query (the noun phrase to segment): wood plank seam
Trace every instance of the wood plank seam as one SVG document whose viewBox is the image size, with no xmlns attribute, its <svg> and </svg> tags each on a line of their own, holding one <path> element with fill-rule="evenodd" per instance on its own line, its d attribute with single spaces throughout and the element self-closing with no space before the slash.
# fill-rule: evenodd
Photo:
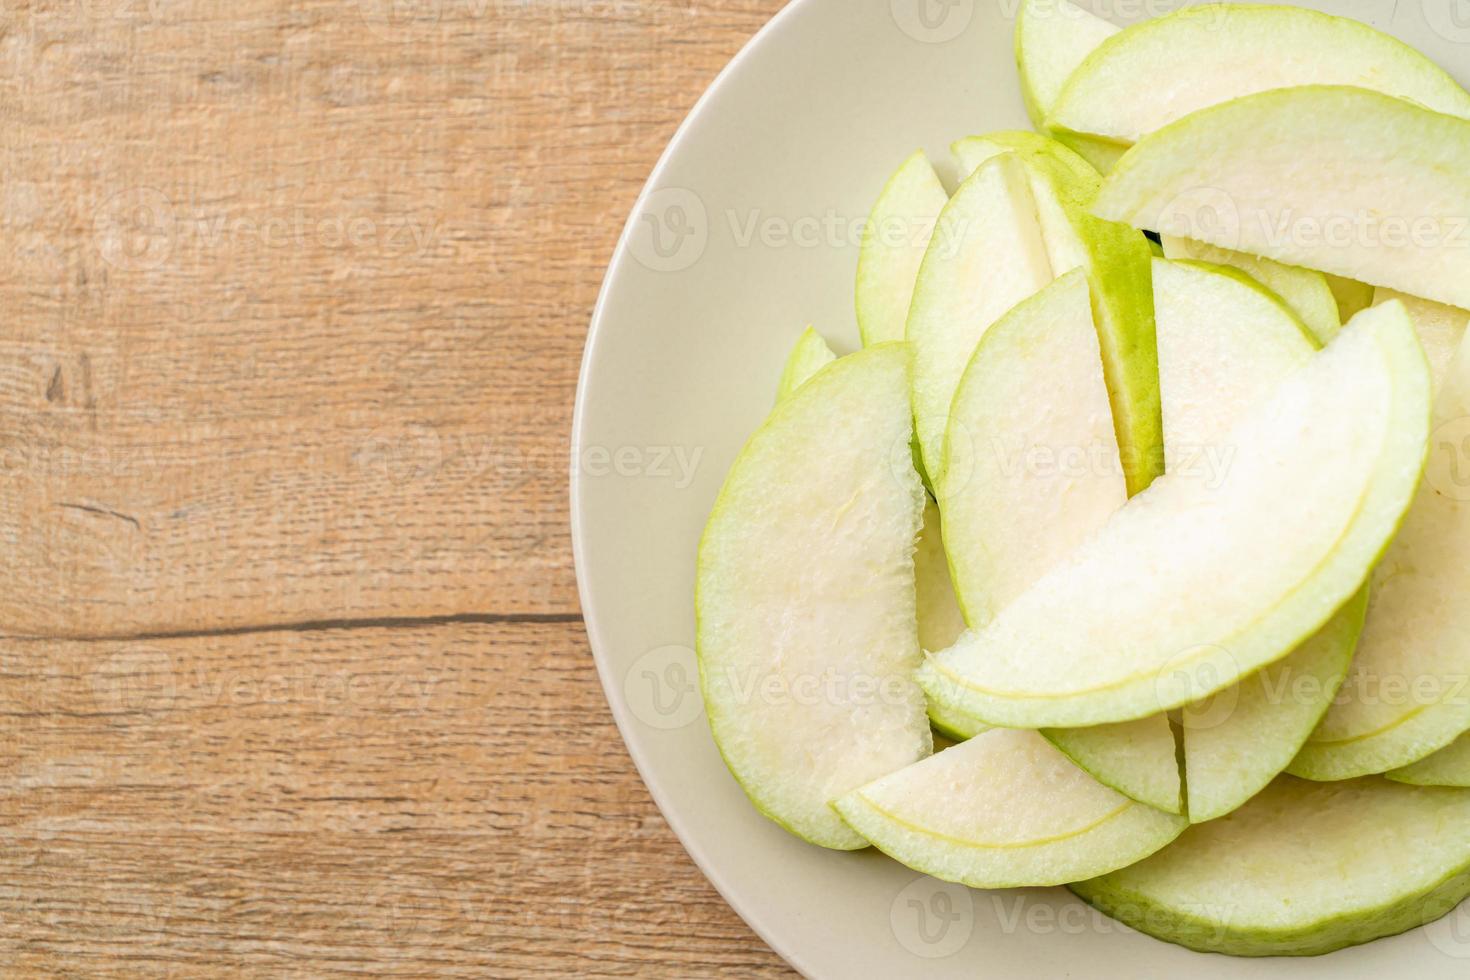
<svg viewBox="0 0 1470 980">
<path fill-rule="evenodd" d="M 327 619 L 203 629 L 189 629 L 76 636 L 22 633 L 0 634 L 0 641 L 33 642 L 116 642 L 239 636 L 286 632 L 312 632 L 334 630 L 384 629 L 413 629 L 455 624 L 512 625 L 566 624 L 583 622 L 583 615 L 579 613 L 470 613 L 415 617 L 393 617 L 350 619 Z"/>
</svg>

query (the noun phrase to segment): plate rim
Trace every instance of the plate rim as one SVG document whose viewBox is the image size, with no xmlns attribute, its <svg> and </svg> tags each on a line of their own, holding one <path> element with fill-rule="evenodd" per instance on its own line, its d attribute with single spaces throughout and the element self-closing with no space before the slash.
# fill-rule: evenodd
<svg viewBox="0 0 1470 980">
<path fill-rule="evenodd" d="M 569 490 L 570 532 L 574 569 L 584 629 L 602 690 L 628 755 L 660 814 L 696 867 L 729 907 L 784 962 L 805 977 L 814 976 L 797 953 L 780 942 L 742 906 L 724 878 L 680 820 L 671 815 L 666 796 L 645 766 L 645 762 L 630 736 L 634 728 L 628 706 L 612 694 L 617 686 L 607 659 L 600 651 L 604 643 L 598 619 L 592 604 L 586 569 L 583 509 L 584 476 L 580 468 L 587 410 L 587 387 L 604 327 L 608 302 L 615 283 L 630 259 L 630 243 L 636 218 L 700 118 L 765 39 L 780 30 L 784 23 L 809 4 L 810 0 L 790 0 L 744 42 L 738 51 L 719 71 L 685 115 L 659 157 L 632 204 L 605 273 L 590 318 L 577 378 L 569 451 Z"/>
</svg>

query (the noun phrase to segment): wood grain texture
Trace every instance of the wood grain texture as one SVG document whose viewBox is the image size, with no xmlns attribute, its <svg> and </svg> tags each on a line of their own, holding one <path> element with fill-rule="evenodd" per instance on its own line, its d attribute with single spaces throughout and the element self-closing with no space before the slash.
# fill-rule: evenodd
<svg viewBox="0 0 1470 980">
<path fill-rule="evenodd" d="M 8 555 L 0 571 L 0 976 L 269 976 L 790 975 L 699 875 L 652 805 L 610 720 L 579 622 L 567 527 L 567 446 L 576 373 L 592 303 L 623 221 L 651 165 L 698 94 L 782 0 L 143 0 L 5 0 L 0 22 L 0 536 Z"/>
<path fill-rule="evenodd" d="M 341 972 L 468 976 L 786 974 L 784 966 L 751 935 L 687 859 L 638 782 L 591 670 L 580 623 L 300 630 L 155 641 L 6 641 L 0 648 L 0 714 L 12 727 L 0 772 L 0 972 L 144 975 L 318 976 Z"/>
<path fill-rule="evenodd" d="M 0 631 L 71 636 L 255 625 L 307 619 L 576 610 L 565 516 L 568 421 L 587 318 L 607 259 L 638 189 L 683 114 L 721 66 L 778 6 L 776 0 L 656 3 L 627 0 L 249 0 L 223 5 L 174 0 L 6 0 L 1 75 L 0 305 L 8 322 L 0 353 L 0 530 L 12 558 L 0 571 Z"/>
</svg>

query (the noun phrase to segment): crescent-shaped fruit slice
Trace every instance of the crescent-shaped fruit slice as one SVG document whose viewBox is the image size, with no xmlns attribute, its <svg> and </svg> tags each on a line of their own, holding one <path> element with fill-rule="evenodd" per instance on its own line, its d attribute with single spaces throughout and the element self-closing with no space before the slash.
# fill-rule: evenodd
<svg viewBox="0 0 1470 980">
<path fill-rule="evenodd" d="M 912 406 L 922 464 L 931 481 L 937 485 L 942 475 L 942 445 L 952 397 L 966 363 L 986 330 L 1011 308 L 1051 282 L 1052 274 L 1023 169 L 1014 154 L 1005 153 L 989 160 L 964 181 L 941 213 L 918 274 L 905 332 L 913 353 Z"/>
<path fill-rule="evenodd" d="M 877 345 L 831 363 L 780 403 L 737 458 L 715 504 L 700 544 L 696 588 L 697 643 L 704 700 L 711 729 L 731 772 L 760 810 L 799 836 L 828 847 L 853 849 L 865 845 L 832 811 L 830 801 L 933 751 L 924 698 L 911 679 L 920 658 L 915 607 L 914 542 L 920 528 L 924 494 L 909 457 L 908 352 L 903 344 Z"/>
<path fill-rule="evenodd" d="M 1302 322 L 1273 294 L 1250 277 L 1233 268 L 1197 262 L 1153 260 L 1153 273 L 1160 365 L 1160 385 L 1164 419 L 1166 470 L 1210 482 L 1222 479 L 1233 447 L 1225 440 L 1234 424 L 1268 397 L 1295 372 L 1307 366 L 1320 346 Z"/>
<path fill-rule="evenodd" d="M 946 478 L 939 486 L 950 544 L 950 568 L 967 623 L 986 624 L 1105 523 L 1127 500 L 1113 420 L 1103 375 L 1088 279 L 1076 269 L 1015 308 L 981 340 L 956 394 L 946 441 Z"/>
<path fill-rule="evenodd" d="M 1386 773 L 1388 779 L 1414 785 L 1470 787 L 1470 735 L 1465 735 L 1441 750 L 1412 765 Z"/>
<path fill-rule="evenodd" d="M 931 702 L 928 709 L 931 726 L 936 733 L 952 742 L 963 742 L 979 734 L 991 730 L 990 726 L 972 717 L 961 714 L 949 712 L 944 706 Z"/>
<path fill-rule="evenodd" d="M 1156 260 L 1154 270 L 1168 470 L 1209 481 L 1229 468 L 1231 448 L 1224 438 L 1236 420 L 1266 398 L 1287 377 L 1310 361 L 1317 346 L 1305 326 L 1273 295 L 1233 268 Z M 1345 673 L 1362 621 L 1362 602 L 1354 602 L 1287 657 L 1202 701 L 1186 705 L 1180 713 L 1180 735 L 1187 787 L 1187 814 L 1195 822 L 1213 819 L 1237 807 L 1266 785 L 1289 763 L 1329 705 Z M 1165 716 L 1155 715 L 1152 724 L 1159 730 Z M 1107 731 L 1112 725 L 1081 732 Z"/>
<path fill-rule="evenodd" d="M 1238 269 L 1280 297 L 1305 324 L 1320 344 L 1326 344 L 1335 336 L 1344 320 L 1326 276 L 1322 273 L 1174 236 L 1162 236 L 1162 247 L 1166 257 L 1176 260 L 1191 260 Z"/>
<path fill-rule="evenodd" d="M 878 198 L 863 231 L 856 277 L 855 309 L 863 345 L 904 339 L 907 318 L 918 273 L 938 217 L 950 199 L 932 165 L 921 150 L 909 157 L 890 178 Z"/>
<path fill-rule="evenodd" d="M 1276 297 L 1234 268 L 1182 262 L 1156 262 L 1154 269 L 1168 469 L 1213 481 L 1230 466 L 1231 447 L 1225 437 L 1236 420 L 1266 398 L 1286 377 L 1309 362 L 1318 346 L 1306 328 Z M 1362 620 L 1362 603 L 1352 603 L 1290 655 L 1201 702 L 1186 705 L 1180 713 L 1180 733 L 1186 780 L 1187 812 L 1194 823 L 1216 818 L 1244 803 L 1285 768 L 1325 712 L 1346 671 Z"/>
<path fill-rule="evenodd" d="M 951 581 L 947 558 L 943 549 L 941 520 L 937 505 L 926 499 L 923 522 L 914 557 L 918 631 L 920 645 L 923 650 L 938 650 L 950 646 L 966 628 Z M 836 359 L 836 355 L 814 328 L 808 327 L 797 342 L 787 360 L 778 389 L 778 401 L 783 400 L 824 367 Z M 933 724 L 943 734 L 958 738 L 958 730 L 947 727 L 940 721 Z M 964 726 L 972 734 L 984 727 Z"/>
<path fill-rule="evenodd" d="M 1288 771 L 1311 779 L 1343 779 L 1408 766 L 1445 747 L 1470 727 L 1470 606 L 1463 600 L 1470 585 L 1470 566 L 1464 558 L 1470 542 L 1470 477 L 1466 473 L 1466 440 L 1470 426 L 1470 344 L 1463 343 L 1447 370 L 1435 404 L 1435 423 L 1426 475 L 1398 535 L 1375 572 L 1366 625 L 1347 680 L 1330 710 Z M 1438 326 L 1419 321 L 1427 338 L 1435 338 Z"/>
<path fill-rule="evenodd" d="M 1470 306 L 1470 167 L 1470 122 L 1375 92 L 1349 87 L 1314 86 L 1264 92 L 1202 110 L 1153 133 L 1130 150 L 1108 177 L 1093 208 L 1102 217 L 1391 288 L 1455 306 Z"/>
<path fill-rule="evenodd" d="M 1125 500 L 1085 287 L 1073 273 L 1021 305 L 986 334 L 956 395 L 950 432 L 955 460 L 946 499 L 954 542 L 950 560 L 975 623 L 984 624 L 1100 527 Z M 1212 482 L 1230 465 L 1230 447 L 1221 441 L 1232 423 L 1313 356 L 1313 338 L 1278 299 L 1236 270 L 1154 260 L 1153 271 L 1166 447 L 1171 471 Z M 1335 620 L 1284 660 L 1200 706 L 1188 706 L 1187 754 L 1192 754 L 1199 770 L 1190 781 L 1190 815 L 1203 820 L 1229 811 L 1271 780 L 1292 758 L 1328 706 L 1351 655 L 1357 629 Z M 1164 714 L 1135 721 L 1072 729 L 1046 729 L 1043 734 L 1099 781 L 1155 808 L 1180 813 L 1183 805 L 1174 731 Z M 930 705 L 942 732 L 967 737 L 985 723 Z M 1344 623 L 1362 623 L 1359 610 L 1344 612 Z M 1279 739 L 1268 742 L 1255 734 L 1264 725 Z"/>
<path fill-rule="evenodd" d="M 1022 0 L 1017 19 L 1014 43 L 1022 94 L 1029 116 L 1037 127 L 1044 127 L 1046 119 L 1069 77 L 1096 48 L 1109 38 L 1119 33 L 1120 28 L 1067 0 Z"/>
<path fill-rule="evenodd" d="M 1243 956 L 1317 955 L 1406 931 L 1444 916 L 1470 893 L 1470 790 L 1412 787 L 1374 778 L 1324 785 L 1283 776 L 1244 806 L 1220 820 L 1191 827 L 1175 842 L 1135 866 L 1070 886 L 1085 901 L 1141 932 L 1196 950 Z"/>
<path fill-rule="evenodd" d="M 1054 140 L 1026 131 L 1004 131 L 958 141 L 953 148 L 963 170 L 996 155 L 1013 154 L 1021 162 L 1053 276 L 1060 277 L 1079 267 L 1088 275 L 1097 337 L 1125 482 L 1130 494 L 1143 490 L 1163 471 L 1162 426 L 1158 396 L 1158 372 L 1149 240 L 1126 225 L 1096 219 L 1088 210 L 1102 181 L 1094 169 L 1080 156 Z"/>
<path fill-rule="evenodd" d="M 1232 686 L 1180 711 L 1189 818 L 1196 823 L 1217 819 L 1243 805 L 1289 766 L 1333 702 L 1346 676 L 1363 626 L 1369 590 L 1362 588 L 1321 630 L 1286 657 Z"/>
<path fill-rule="evenodd" d="M 1229 467 L 1232 448 L 1224 439 L 1233 423 L 1311 359 L 1316 346 L 1305 326 L 1275 296 L 1233 268 L 1156 260 L 1153 271 L 1166 453 L 1170 472 L 1210 482 Z M 1291 760 L 1327 708 L 1346 669 L 1361 620 L 1361 608 L 1344 612 L 1289 656 L 1202 702 L 1184 706 L 1180 738 L 1187 779 L 1188 814 L 1193 821 L 1211 819 L 1237 807 L 1277 775 Z M 1096 778 L 1134 798 L 1170 812 L 1182 812 L 1174 728 L 1163 713 L 1140 720 L 1075 729 L 1046 729 L 1043 733 Z"/>
<path fill-rule="evenodd" d="M 948 549 L 956 590 L 969 623 L 984 624 L 1074 550 L 1126 502 L 1127 497 L 1091 303 L 1089 282 L 1077 268 L 1010 312 L 982 340 L 956 394 L 946 446 L 946 482 L 942 487 L 953 546 Z M 1174 813 L 1180 810 L 1180 785 L 1173 736 L 1165 719 L 1161 728 L 1134 724 L 1116 732 L 1091 730 L 1064 733 L 1055 741 L 1078 764 L 1106 784 L 1138 800 Z M 930 702 L 937 729 L 951 737 L 969 737 L 988 725 Z"/>
<path fill-rule="evenodd" d="M 821 369 L 835 360 L 836 356 L 825 340 L 814 328 L 809 326 L 803 333 L 789 355 L 778 385 L 777 402 L 781 402 Z"/>
<path fill-rule="evenodd" d="M 1041 733 L 1077 765 L 1100 782 L 1158 810 L 1173 814 L 1185 813 L 1185 805 L 1175 730 L 1167 715 L 1162 713 L 1135 720 L 1082 728 L 1047 729 Z"/>
<path fill-rule="evenodd" d="M 1418 341 L 1402 305 L 1389 303 L 1360 314 L 1329 347 L 1281 384 L 1223 437 L 1236 451 L 1218 482 L 1169 473 L 1122 508 L 1081 547 L 982 627 L 926 662 L 919 676 L 928 696 L 949 708 L 1003 727 L 1078 727 L 1129 720 L 1199 700 L 1281 658 L 1319 629 L 1358 589 L 1402 519 L 1421 474 L 1428 435 L 1429 377 Z"/>
<path fill-rule="evenodd" d="M 1359 86 L 1413 101 L 1440 112 L 1470 117 L 1470 96 L 1442 69 L 1403 42 L 1359 22 L 1295 7 L 1230 4 L 1195 5 L 1135 26 L 1102 41 L 1075 70 L 1058 96 L 1046 123 L 1053 129 L 1127 145 L 1193 112 L 1256 93 L 1306 85 Z"/>
<path fill-rule="evenodd" d="M 1090 877 L 1136 862 L 1176 839 L 1188 822 L 1142 805 L 1096 782 L 1035 732 L 995 729 L 856 790 L 835 803 L 844 820 L 878 848 L 909 867 L 941 879 L 982 888 L 1055 885 Z"/>
<path fill-rule="evenodd" d="M 1149 253 L 1146 239 L 1124 226 L 1092 219 L 1085 210 L 1101 179 L 1087 162 L 1057 142 L 1030 132 L 1006 131 L 960 140 L 952 147 L 962 173 L 971 173 L 999 155 L 1013 154 L 1021 161 L 1050 265 L 1061 280 L 1006 315 L 1006 338 L 996 340 L 969 383 L 979 427 L 956 426 L 953 402 L 949 428 L 957 472 L 938 485 L 939 496 L 961 524 L 962 546 L 950 550 L 952 567 L 968 576 L 969 621 L 979 625 L 1077 545 L 1125 500 L 1127 489 L 1142 490 L 1163 470 Z M 990 726 L 930 703 L 936 729 L 953 737 L 967 737 Z M 1118 788 L 1177 811 L 1177 768 L 1174 792 L 1154 795 L 1125 781 Z M 1172 748 L 1162 765 L 1151 768 L 1149 776 L 1173 763 Z M 986 417 L 987 405 L 996 408 L 997 418 Z M 1093 761 L 1100 753 L 1084 753 L 1078 757 Z M 1053 392 L 1050 407 L 1041 392 Z"/>
<path fill-rule="evenodd" d="M 1432 385 L 1437 393 L 1441 391 L 1470 326 L 1470 311 L 1420 299 L 1380 287 L 1375 292 L 1372 306 L 1394 300 L 1402 302 L 1414 325 L 1429 364 Z"/>
</svg>

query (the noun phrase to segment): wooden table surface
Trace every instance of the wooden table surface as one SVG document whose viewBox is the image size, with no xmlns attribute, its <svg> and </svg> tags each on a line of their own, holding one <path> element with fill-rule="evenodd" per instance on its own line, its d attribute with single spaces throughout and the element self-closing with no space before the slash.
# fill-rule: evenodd
<svg viewBox="0 0 1470 980">
<path fill-rule="evenodd" d="M 623 221 L 647 173 L 693 100 L 782 0 L 4 0 L 0 7 L 0 534 L 8 550 L 0 588 L 0 976 L 789 975 L 706 883 L 652 805 L 613 725 L 587 649 L 570 557 L 566 476 L 571 404 L 590 308 Z"/>
</svg>

